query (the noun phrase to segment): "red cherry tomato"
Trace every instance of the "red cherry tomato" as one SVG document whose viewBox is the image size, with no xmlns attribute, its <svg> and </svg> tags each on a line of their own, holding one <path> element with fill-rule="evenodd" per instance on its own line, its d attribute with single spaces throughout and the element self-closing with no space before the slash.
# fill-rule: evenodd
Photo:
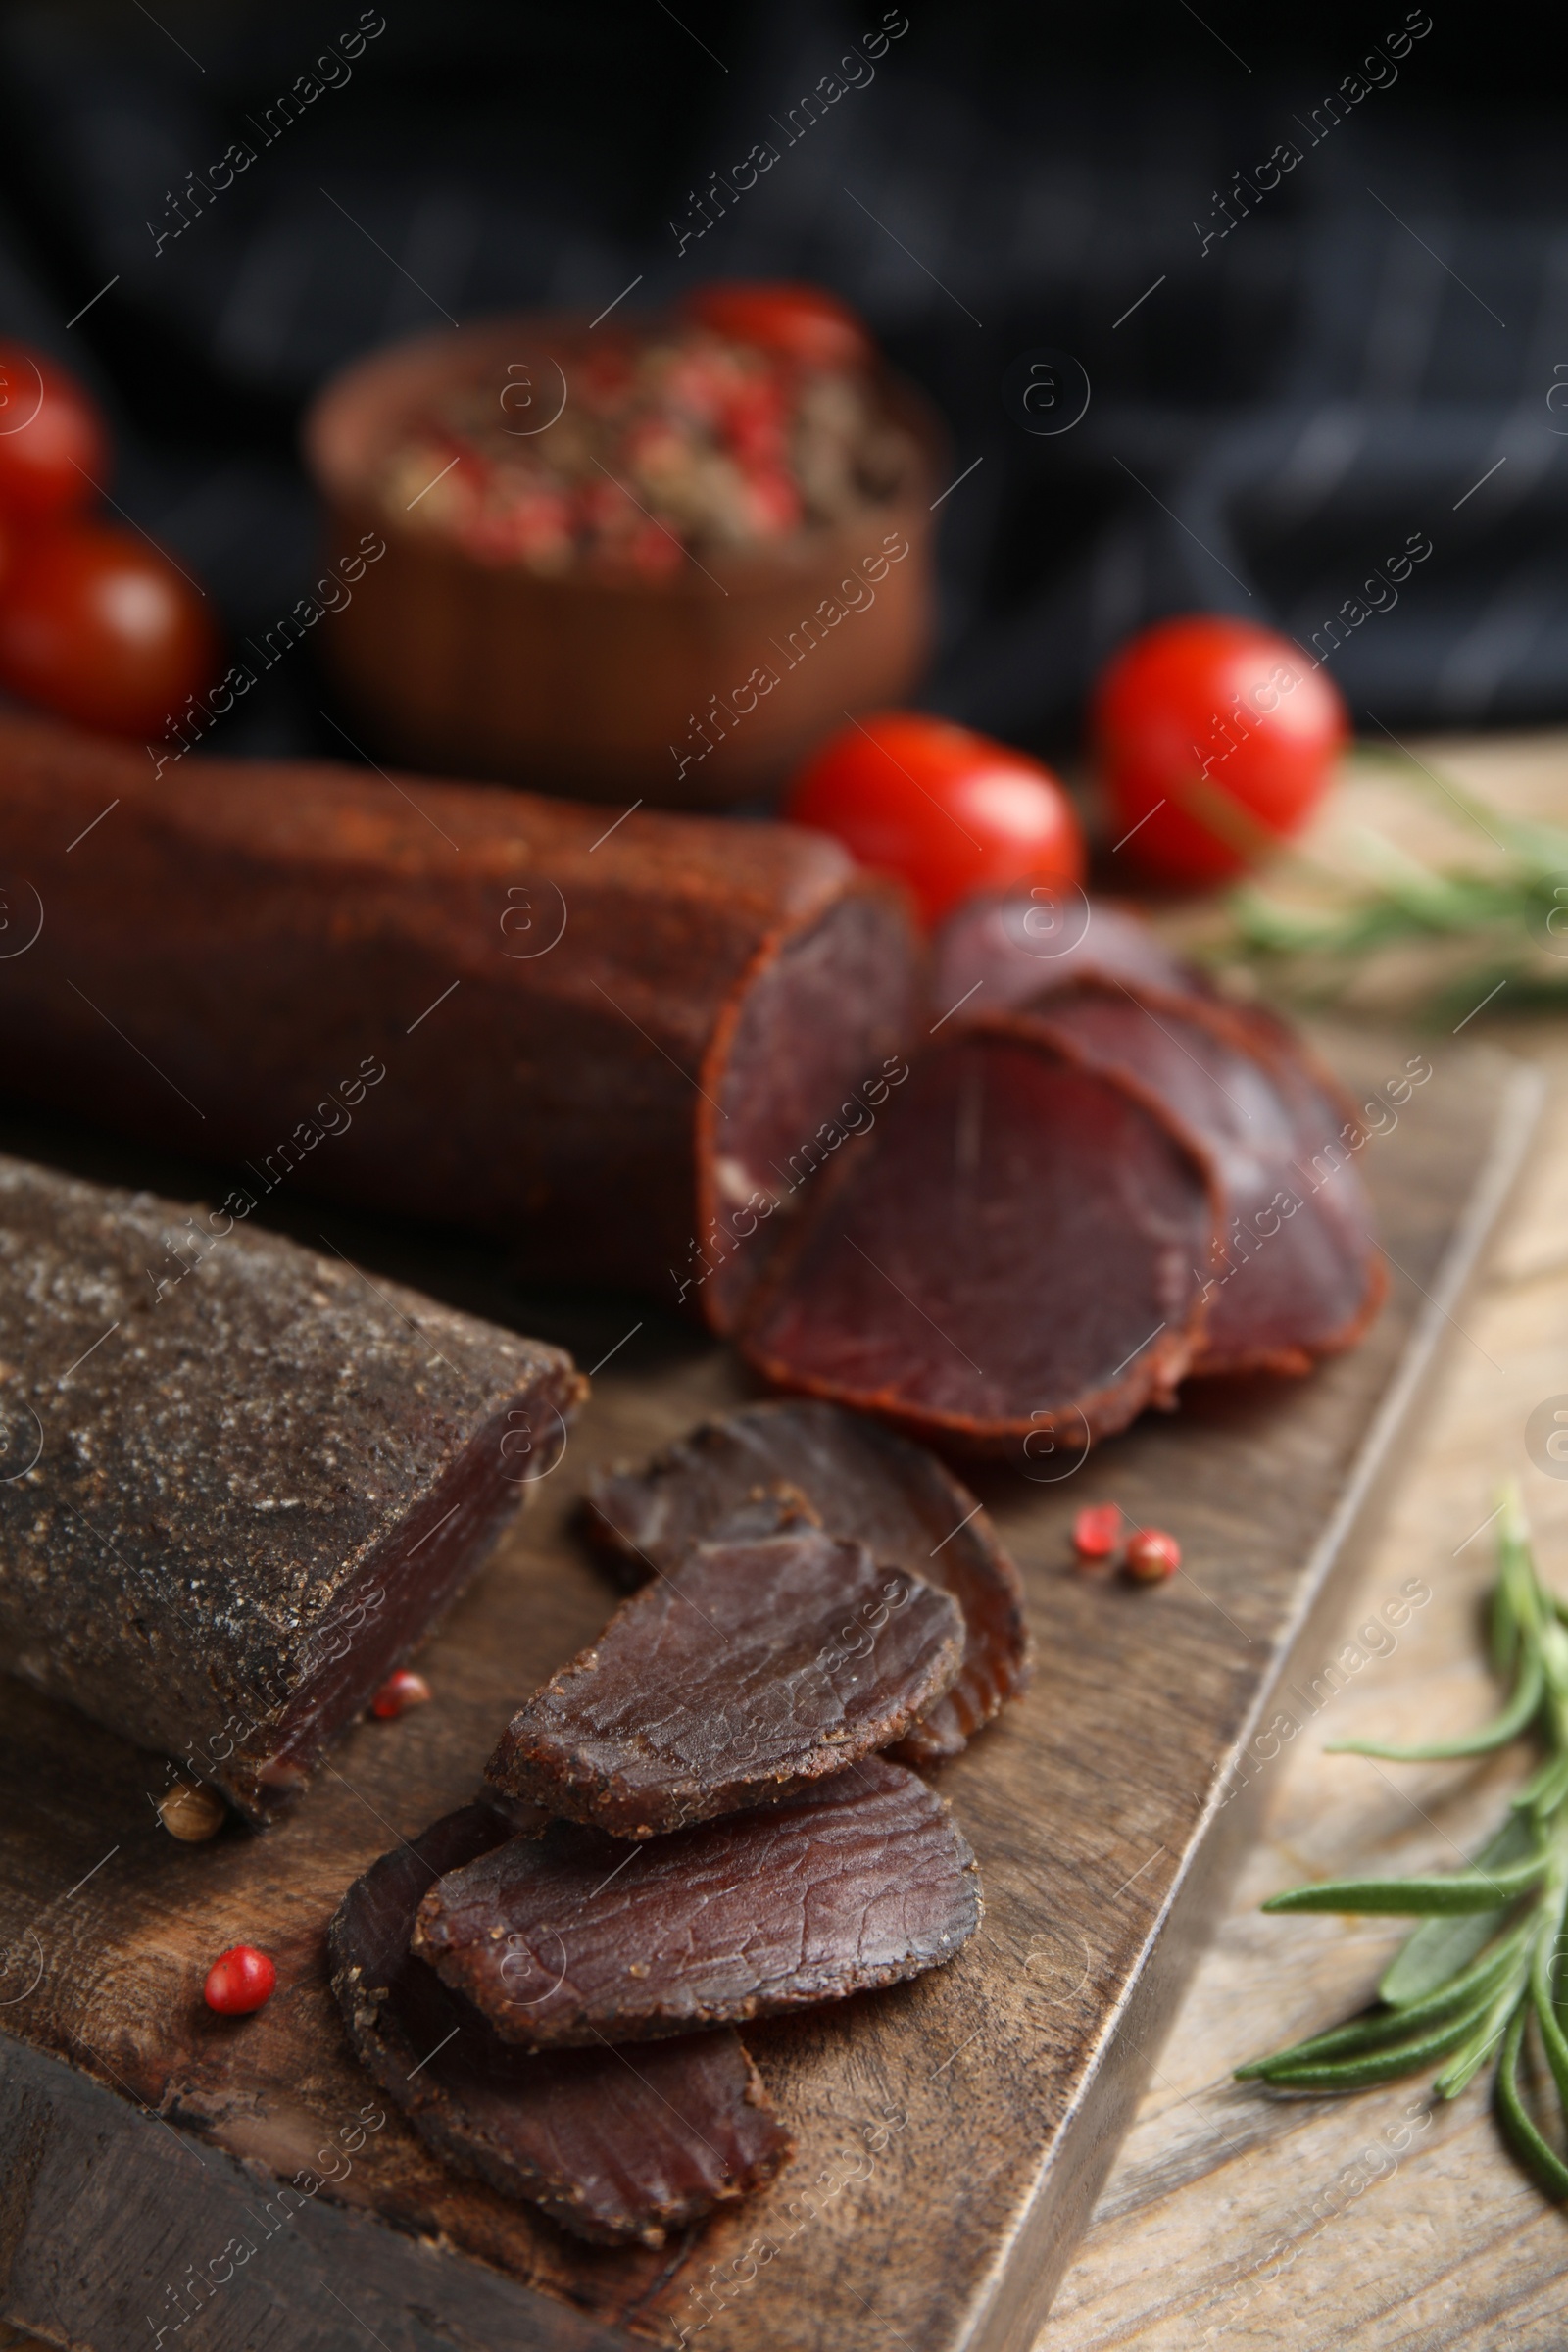
<svg viewBox="0 0 1568 2352">
<path fill-rule="evenodd" d="M 1122 649 L 1103 669 L 1093 694 L 1092 728 L 1097 760 L 1109 802 L 1113 841 L 1127 841 L 1123 854 L 1160 878 L 1188 885 L 1226 880 L 1262 861 L 1278 843 L 1301 830 L 1329 786 L 1335 759 L 1349 736 L 1348 718 L 1337 688 L 1292 642 L 1254 624 L 1215 615 L 1195 615 L 1157 623 Z"/>
<path fill-rule="evenodd" d="M 0 509 L 20 523 L 34 525 L 78 512 L 106 480 L 111 460 L 108 432 L 95 405 L 65 368 L 21 345 L 0 341 Z"/>
<path fill-rule="evenodd" d="M 774 351 L 812 367 L 844 369 L 864 366 L 874 349 L 867 331 L 854 311 L 835 297 L 810 285 L 773 281 L 720 280 L 698 286 L 682 305 L 683 314 L 694 322 L 732 339 Z"/>
<path fill-rule="evenodd" d="M 85 725 L 132 735 L 151 736 L 189 694 L 212 682 L 218 643 L 201 598 L 177 570 L 136 534 L 92 524 L 76 524 L 44 534 L 20 547 L 0 600 L 0 680 L 17 694 Z"/>
<path fill-rule="evenodd" d="M 863 863 L 906 882 L 932 924 L 975 891 L 1031 881 L 1056 887 L 1081 884 L 1085 866 L 1083 836 L 1070 799 L 1049 769 L 1018 751 L 953 723 L 909 711 L 875 714 L 837 733 L 810 759 L 787 795 L 784 813 L 795 822 L 833 834 Z"/>
<path fill-rule="evenodd" d="M 205 1980 L 204 1997 L 208 2006 L 221 2015 L 247 2015 L 263 2007 L 275 1988 L 276 1973 L 272 1960 L 255 1946 L 240 1943 L 220 1955 Z"/>
</svg>

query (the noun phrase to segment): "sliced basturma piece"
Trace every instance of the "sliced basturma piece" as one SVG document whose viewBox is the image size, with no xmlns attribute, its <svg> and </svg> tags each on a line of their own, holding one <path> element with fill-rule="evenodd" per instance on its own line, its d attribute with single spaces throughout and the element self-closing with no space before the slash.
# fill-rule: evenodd
<svg viewBox="0 0 1568 2352">
<path fill-rule="evenodd" d="M 639 2051 L 632 2063 L 611 2046 L 534 2056 L 502 2042 L 479 2014 L 407 1948 L 416 1907 L 435 1875 L 467 1864 L 509 1835 L 488 1807 L 470 1805 L 445 1817 L 413 1841 L 400 1842 L 348 1889 L 328 1931 L 332 1982 L 354 2052 L 434 2153 L 507 2194 L 526 2198 L 574 2233 L 598 2242 L 662 2244 L 666 2233 L 761 2185 L 781 2167 L 792 2146 L 749 2056 L 733 2031 L 693 2035 Z"/>
<path fill-rule="evenodd" d="M 1206 1160 L 1154 1096 L 1041 1038 L 1020 1016 L 976 1022 L 923 1055 L 878 1129 L 846 1164 L 820 1217 L 774 1268 L 740 1336 L 746 1356 L 772 1385 L 857 1407 L 947 1447 L 986 1453 L 1080 1446 L 1125 1426 L 1148 1404 L 1168 1402 L 1195 1354 L 1205 1309 L 1192 1269 L 1205 1260 L 1218 1221 L 1218 1195 Z"/>
<path fill-rule="evenodd" d="M 602 809 L 575 802 L 318 762 L 160 758 L 40 719 L 0 714 L 0 827 L 7 871 L 48 908 L 29 951 L 0 959 L 0 1041 L 11 1090 L 232 1166 L 253 1162 L 259 1192 L 278 1185 L 498 1235 L 526 1271 L 648 1289 L 726 1326 L 763 1257 L 817 1187 L 794 1182 L 790 1163 L 867 1083 L 885 1089 L 917 1018 L 915 941 L 902 898 L 826 837 L 777 823 L 744 824 L 635 809 L 608 830 Z"/>
<path fill-rule="evenodd" d="M 1044 994 L 1087 978 L 1158 988 L 1168 994 L 1213 999 L 1214 989 L 1204 975 L 1179 958 L 1137 912 L 1110 900 L 1089 900 L 1080 890 L 1041 890 L 980 895 L 963 903 L 941 927 L 933 944 L 931 989 L 934 1015 L 951 1015 L 961 1006 L 974 1015 L 1010 1011 L 1033 1002 Z"/>
<path fill-rule="evenodd" d="M 958 1600 L 965 1622 L 965 1652 L 957 1679 L 894 1750 L 906 1763 L 925 1763 L 961 1751 L 968 1739 L 1027 1685 L 1032 1661 L 1018 1572 L 972 1494 L 930 1452 L 859 1414 L 808 1398 L 755 1403 L 703 1425 L 638 1470 L 624 1467 L 595 1474 L 589 1484 L 584 1521 L 602 1555 L 625 1581 L 673 1572 L 695 1542 L 735 1540 L 793 1497 L 834 1535 L 857 1539 L 876 1557 L 942 1584 Z"/>
<path fill-rule="evenodd" d="M 592 1645 L 549 1680 L 513 1718 L 487 1767 L 487 1778 L 503 1791 L 623 1838 L 641 1838 L 786 1797 L 894 1742 L 951 1687 L 963 1657 L 964 1619 L 952 1596 L 906 1571 L 878 1562 L 864 1545 L 807 1528 L 760 1541 L 701 1544 L 625 1602 Z"/>
<path fill-rule="evenodd" d="M 363 1709 L 461 1589 L 559 1448 L 586 1386 L 567 1357 L 227 1216 L 112 1191 L 0 1155 L 0 1439 L 11 1458 L 0 1464 L 0 1663 L 143 1745 L 176 1756 L 260 1824 L 299 1789 L 325 1743 Z"/>
<path fill-rule="evenodd" d="M 1122 1071 L 1155 1093 L 1211 1154 L 1223 1194 L 1223 1226 L 1209 1260 L 1198 1268 L 1209 1295 L 1209 1317 L 1191 1370 L 1195 1373 L 1305 1373 L 1318 1358 L 1349 1347 L 1364 1329 L 1382 1295 L 1382 1266 L 1372 1239 L 1370 1212 L 1348 1151 L 1340 1143 L 1346 1113 L 1284 1036 L 1271 1038 L 1223 1006 L 1088 981 L 1044 999 L 1029 1016 L 1044 1034 L 1070 1045 L 1101 1068 Z M 1312 1152 L 1339 1147 L 1321 1178 L 1310 1173 Z"/>
<path fill-rule="evenodd" d="M 1229 1008 L 1249 1047 L 1264 1061 L 1289 1109 L 1296 1140 L 1292 1171 L 1296 1190 L 1337 1236 L 1337 1262 L 1359 1277 L 1359 1309 L 1353 1309 L 1333 1344 L 1336 1349 L 1353 1345 L 1373 1321 L 1388 1293 L 1388 1264 L 1377 1239 L 1374 1214 L 1356 1156 L 1376 1131 L 1367 1125 L 1373 1106 L 1368 1102 L 1365 1117 L 1297 1032 L 1264 1007 Z M 1348 1300 L 1354 1294 L 1342 1275 L 1341 1298 Z"/>
<path fill-rule="evenodd" d="M 410 1948 L 479 2008 L 506 2040 L 532 2047 L 645 2039 L 783 2012 L 908 1978 L 952 1959 L 978 1924 L 981 1898 L 973 1856 L 942 1800 L 914 1773 L 878 1756 L 774 1805 L 727 1816 L 632 1846 L 573 1824 L 558 1823 L 540 1839 L 517 1838 L 442 1877 L 421 1902 Z"/>
</svg>

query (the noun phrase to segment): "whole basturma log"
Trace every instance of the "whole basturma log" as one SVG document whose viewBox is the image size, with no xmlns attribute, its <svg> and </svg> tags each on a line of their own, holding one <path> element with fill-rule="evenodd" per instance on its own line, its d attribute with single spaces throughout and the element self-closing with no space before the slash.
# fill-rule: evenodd
<svg viewBox="0 0 1568 2352">
<path fill-rule="evenodd" d="M 859 1415 L 812 1399 L 752 1404 L 702 1425 L 639 1469 L 623 1464 L 591 1477 L 584 1513 L 588 1534 L 622 1582 L 674 1572 L 693 1543 L 741 1537 L 768 1507 L 808 1509 L 830 1534 L 858 1540 L 876 1557 L 942 1584 L 959 1603 L 965 1622 L 965 1652 L 956 1680 L 893 1750 L 906 1762 L 922 1765 L 956 1753 L 1028 1683 L 1032 1658 L 1018 1572 L 973 1494 L 929 1451 Z"/>
<path fill-rule="evenodd" d="M 440 1879 L 420 1903 L 410 1948 L 477 2007 L 506 2040 L 533 2048 L 665 2036 L 790 2010 L 911 1977 L 953 1959 L 979 1924 L 980 1896 L 974 1858 L 942 1800 L 912 1771 L 876 1756 L 779 1804 L 722 1817 L 632 1847 L 575 1824 L 556 1823 L 540 1838 L 519 1837 Z"/>
<path fill-rule="evenodd" d="M 877 1414 L 916 1437 L 980 1453 L 1012 1452 L 1026 1472 L 1052 1448 L 1076 1447 L 1126 1426 L 1148 1403 L 1167 1403 L 1195 1358 L 1206 1309 L 1194 1270 L 1207 1259 L 1221 1205 L 1208 1154 L 1154 1095 L 1038 1033 L 1022 1015 L 990 1018 L 960 1029 L 922 1056 L 880 1129 L 840 1171 L 825 1213 L 796 1235 L 775 1261 L 740 1337 L 745 1354 L 770 1383 Z"/>
<path fill-rule="evenodd" d="M 956 1601 L 919 1577 L 879 1562 L 864 1545 L 807 1527 L 759 1541 L 700 1544 L 626 1601 L 590 1647 L 553 1676 L 514 1716 L 485 1771 L 501 1791 L 620 1837 L 640 1839 L 730 1812 L 779 1801 L 897 1741 L 952 1685 L 963 1657 L 964 1626 Z"/>
<path fill-rule="evenodd" d="M 648 1289 L 730 1326 L 764 1251 L 815 1191 L 825 1130 L 868 1123 L 906 1068 L 900 1054 L 915 1023 L 916 957 L 904 902 L 828 839 L 794 828 L 632 811 L 612 825 L 601 808 L 497 788 L 393 778 L 326 763 L 165 759 L 154 774 L 145 754 L 50 723 L 0 714 L 0 818 L 13 945 L 37 921 L 31 944 L 0 960 L 0 1035 L 12 1089 L 201 1155 L 250 1164 L 260 1190 L 288 1185 L 373 1207 L 464 1224 L 505 1239 L 525 1269 Z"/>
<path fill-rule="evenodd" d="M 1367 1199 L 1347 1141 L 1362 1135 L 1349 1106 L 1284 1030 L 1254 1014 L 1147 988 L 1086 980 L 1042 999 L 1028 1017 L 1040 1033 L 1080 1052 L 1099 1067 L 1122 1072 L 1156 1094 L 1212 1156 L 1223 1197 L 1223 1225 L 1202 1272 L 1211 1306 L 1192 1373 L 1304 1373 L 1321 1357 L 1353 1346 L 1375 1313 L 1388 1286 Z"/>
<path fill-rule="evenodd" d="M 415 1913 L 433 1876 L 460 1868 L 510 1837 L 509 1827 L 484 1805 L 448 1814 L 412 1841 L 402 1841 L 350 1887 L 329 1927 L 332 1984 L 354 2050 L 370 2075 L 436 2154 L 507 2194 L 526 2198 L 573 2233 L 598 2242 L 662 2244 L 667 2233 L 762 2185 L 786 2161 L 792 2144 L 739 2037 L 731 2030 L 689 2036 L 639 2049 L 632 2065 L 612 2045 L 533 2056 L 502 2041 L 473 2007 L 407 1949 Z"/>
<path fill-rule="evenodd" d="M 465 1584 L 558 1448 L 587 1386 L 564 1352 L 516 1337 L 230 1218 L 222 1231 L 148 1195 L 113 1192 L 0 1156 L 0 1661 L 144 1746 L 176 1756 L 260 1824 L 299 1789 L 324 1744 L 361 1710 Z"/>
</svg>

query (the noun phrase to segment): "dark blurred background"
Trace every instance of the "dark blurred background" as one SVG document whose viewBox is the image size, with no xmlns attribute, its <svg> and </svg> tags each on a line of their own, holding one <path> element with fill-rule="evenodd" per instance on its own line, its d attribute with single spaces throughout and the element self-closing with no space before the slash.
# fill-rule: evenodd
<svg viewBox="0 0 1568 2352">
<path fill-rule="evenodd" d="M 865 79 L 790 146 L 780 121 L 856 41 L 905 13 L 864 6 L 565 5 L 550 0 L 415 0 L 189 7 L 178 0 L 53 0 L 0 14 L 0 328 L 67 358 L 107 403 L 120 436 L 116 501 L 209 585 L 232 633 L 267 627 L 308 584 L 318 522 L 295 450 L 302 407 L 340 363 L 375 344 L 521 303 L 605 305 L 640 275 L 627 307 L 658 301 L 701 275 L 805 275 L 844 293 L 949 417 L 957 485 L 942 503 L 943 646 L 924 700 L 974 724 L 1056 754 L 1074 743 L 1085 683 L 1112 644 L 1148 618 L 1201 606 L 1247 613 L 1308 639 L 1414 533 L 1434 548 L 1392 608 L 1346 633 L 1331 667 L 1356 711 L 1394 723 L 1506 724 L 1568 716 L 1568 196 L 1546 12 L 1379 3 L 1265 13 L 1228 1 L 956 9 L 907 0 L 907 24 Z M 213 748 L 237 752 L 339 750 L 305 660 L 245 700 Z M 1054 436 L 1029 433 L 1003 403 L 1008 364 L 1045 349 L 1078 361 L 1093 390 L 1083 420 Z M 682 254 L 669 222 L 692 222 L 692 194 L 766 139 L 780 162 Z M 366 45 L 275 136 L 267 113 L 346 33 Z M 223 192 L 191 195 L 234 139 L 257 161 Z M 1282 144 L 1300 158 L 1268 189 L 1256 173 Z"/>
</svg>

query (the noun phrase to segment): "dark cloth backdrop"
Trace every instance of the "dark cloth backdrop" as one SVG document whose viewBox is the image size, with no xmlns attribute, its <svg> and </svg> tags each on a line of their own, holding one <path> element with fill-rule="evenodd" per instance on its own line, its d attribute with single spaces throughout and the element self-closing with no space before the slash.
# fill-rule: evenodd
<svg viewBox="0 0 1568 2352">
<path fill-rule="evenodd" d="M 333 368 L 381 341 L 520 304 L 648 303 L 711 273 L 806 275 L 843 291 L 947 414 L 958 484 L 941 504 L 944 638 L 925 699 L 979 725 L 1053 750 L 1072 744 L 1088 677 L 1115 641 L 1152 616 L 1200 606 L 1249 613 L 1317 642 L 1356 710 L 1392 725 L 1515 723 L 1568 714 L 1568 197 L 1552 20 L 1543 12 L 1381 2 L 1261 14 L 1233 0 L 1080 9 L 908 6 L 904 12 L 798 1 L 761 8 L 442 0 L 210 6 L 53 0 L 0 16 L 0 328 L 66 355 L 109 403 L 121 440 L 115 499 L 206 581 L 233 633 L 268 628 L 309 584 L 317 523 L 295 449 L 301 408 Z M 308 648 L 212 738 L 232 752 L 336 748 Z M 1045 350 L 1078 364 L 1091 393 L 1082 420 L 1054 436 L 1030 433 L 1003 397 L 1008 366 Z M 1415 535 L 1433 551 L 1396 592 L 1362 586 Z M 716 172 L 733 189 L 705 230 L 697 199 Z M 778 160 L 746 190 L 733 175 L 759 142 Z M 214 169 L 237 140 L 256 158 L 226 188 Z"/>
</svg>

